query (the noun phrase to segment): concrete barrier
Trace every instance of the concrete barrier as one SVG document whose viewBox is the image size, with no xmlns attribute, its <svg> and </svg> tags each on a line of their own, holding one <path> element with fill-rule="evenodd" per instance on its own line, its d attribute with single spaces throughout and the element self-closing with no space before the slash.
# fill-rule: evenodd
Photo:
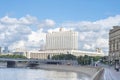
<svg viewBox="0 0 120 80">
<path fill-rule="evenodd" d="M 101 80 L 99 79 L 103 72 L 103 68 L 98 67 L 86 66 L 79 66 L 65 65 L 40 65 L 37 67 L 41 69 L 54 70 L 67 71 L 81 73 L 87 75 L 90 79 L 91 80 Z"/>
<path fill-rule="evenodd" d="M 38 66 L 34 68 L 36 68 L 50 70 L 54 70 L 67 71 L 81 73 L 87 75 L 90 79 L 91 80 L 101 80 L 101 79 L 103 75 L 104 69 L 100 67 L 86 66 L 72 65 L 52 65 L 48 64 L 50 65 L 46 64 L 41 64 Z M 27 67 L 27 63 L 17 63 L 17 67 Z M 6 63 L 0 63 L 1 66 L 6 66 Z"/>
<path fill-rule="evenodd" d="M 0 62 L 0 68 L 5 67 L 7 67 L 7 62 Z"/>
<path fill-rule="evenodd" d="M 104 72 L 104 68 L 100 68 L 93 76 L 91 80 L 102 80 Z"/>
</svg>

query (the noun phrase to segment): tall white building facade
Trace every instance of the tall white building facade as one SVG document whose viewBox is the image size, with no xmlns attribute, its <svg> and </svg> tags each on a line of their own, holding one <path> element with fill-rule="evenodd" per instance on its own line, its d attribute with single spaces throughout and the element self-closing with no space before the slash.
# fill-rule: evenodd
<svg viewBox="0 0 120 80">
<path fill-rule="evenodd" d="M 61 27 L 59 31 L 60 32 L 56 32 L 48 33 L 46 35 L 46 46 L 45 50 L 37 51 L 33 51 L 25 52 L 24 55 L 28 58 L 43 59 L 48 59 L 48 55 L 50 59 L 51 58 L 53 58 L 51 57 L 55 55 L 66 54 L 72 54 L 76 56 L 82 56 L 86 55 L 93 56 L 104 56 L 104 55 L 99 48 L 95 51 L 97 52 L 93 52 L 83 51 L 78 50 L 78 32 L 73 31 L 69 30 L 71 31 L 64 31 Z"/>
<path fill-rule="evenodd" d="M 78 32 L 73 31 L 69 30 L 71 31 L 63 31 L 61 27 L 59 31 L 60 32 L 56 32 L 48 33 L 46 36 L 46 50 L 78 50 Z"/>
</svg>

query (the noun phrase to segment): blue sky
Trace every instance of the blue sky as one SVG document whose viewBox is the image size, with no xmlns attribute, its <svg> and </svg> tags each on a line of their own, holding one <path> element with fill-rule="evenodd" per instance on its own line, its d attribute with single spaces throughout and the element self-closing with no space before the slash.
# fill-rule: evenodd
<svg viewBox="0 0 120 80">
<path fill-rule="evenodd" d="M 79 32 L 79 49 L 82 50 L 93 51 L 98 47 L 102 49 L 105 53 L 108 53 L 108 35 L 109 31 L 112 27 L 113 26 L 120 25 L 120 4 L 119 6 L 120 1 L 118 0 L 1 0 L 0 3 L 0 42 L 1 40 L 0 46 L 4 47 L 5 46 L 10 46 L 8 47 L 12 49 L 19 48 L 28 48 L 26 49 L 35 48 L 33 49 L 43 48 L 45 45 L 45 36 L 47 32 L 58 31 L 59 27 L 63 27 L 66 31 L 71 29 Z"/>
<path fill-rule="evenodd" d="M 120 8 L 119 10 L 120 4 L 119 6 L 120 1 L 118 0 L 1 0 L 0 3 L 0 17 L 3 17 L 4 15 L 8 15 L 12 17 L 21 17 L 27 14 L 34 16 L 35 16 L 40 19 L 44 19 L 49 18 L 54 20 L 58 22 L 69 21 L 80 21 L 87 20 L 94 21 L 100 19 L 107 18 L 105 17 L 113 16 L 120 13 Z"/>
</svg>

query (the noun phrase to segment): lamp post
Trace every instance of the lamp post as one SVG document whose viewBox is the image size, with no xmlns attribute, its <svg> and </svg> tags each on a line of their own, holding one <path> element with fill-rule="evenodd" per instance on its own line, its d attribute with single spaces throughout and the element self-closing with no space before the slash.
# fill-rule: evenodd
<svg viewBox="0 0 120 80">
<path fill-rule="evenodd" d="M 93 67 L 93 58 L 91 58 L 91 64 Z"/>
</svg>

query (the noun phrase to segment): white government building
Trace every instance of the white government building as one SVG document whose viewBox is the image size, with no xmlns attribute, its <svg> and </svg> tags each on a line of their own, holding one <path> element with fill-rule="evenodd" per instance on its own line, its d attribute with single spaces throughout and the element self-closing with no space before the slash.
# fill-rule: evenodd
<svg viewBox="0 0 120 80">
<path fill-rule="evenodd" d="M 54 55 L 65 54 L 72 54 L 76 56 L 82 56 L 86 55 L 93 56 L 104 56 L 104 53 L 102 53 L 101 49 L 97 49 L 97 51 L 95 52 L 82 51 L 78 50 L 78 32 L 72 31 L 73 30 L 65 31 L 62 29 L 64 28 L 60 28 L 59 32 L 55 32 L 49 33 L 46 34 L 46 46 L 45 50 L 37 51 L 33 51 L 25 52 L 25 53 L 24 55 L 28 58 L 43 59 L 48 59 L 48 55 L 50 58 Z"/>
<path fill-rule="evenodd" d="M 63 30 L 61 27 L 59 32 L 55 32 L 49 33 L 46 35 L 46 50 L 78 50 L 78 32 L 70 31 L 63 31 Z"/>
</svg>

